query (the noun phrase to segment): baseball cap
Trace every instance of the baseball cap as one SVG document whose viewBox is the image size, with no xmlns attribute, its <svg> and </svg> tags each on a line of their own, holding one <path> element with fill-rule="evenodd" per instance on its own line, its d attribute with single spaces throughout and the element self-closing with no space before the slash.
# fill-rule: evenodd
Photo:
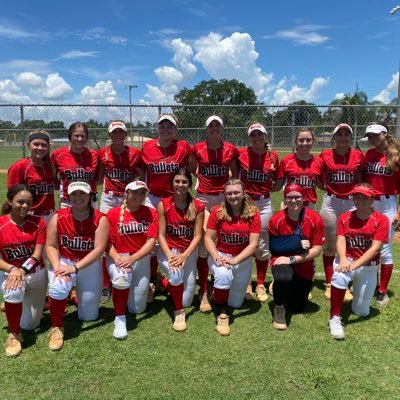
<svg viewBox="0 0 400 400">
<path fill-rule="evenodd" d="M 374 191 L 373 189 L 363 185 L 359 185 L 354 188 L 352 192 L 352 195 L 357 194 L 361 194 L 367 197 L 373 197 L 374 195 Z"/>
<path fill-rule="evenodd" d="M 365 135 L 366 137 L 369 133 L 378 134 L 379 134 L 383 132 L 387 133 L 387 128 L 382 125 L 378 124 L 372 124 L 368 126 L 367 127 L 365 131 Z"/>
<path fill-rule="evenodd" d="M 216 115 L 213 115 L 211 116 L 206 120 L 205 125 L 207 127 L 209 126 L 211 122 L 215 120 L 216 121 L 218 121 L 224 128 L 224 124 L 223 121 L 220 117 Z"/>
<path fill-rule="evenodd" d="M 266 128 L 262 125 L 258 123 L 253 123 L 248 129 L 248 135 L 250 135 L 253 131 L 258 130 L 264 133 L 265 134 L 267 134 L 267 132 Z"/>
<path fill-rule="evenodd" d="M 284 195 L 285 197 L 288 193 L 293 191 L 298 192 L 304 197 L 305 193 L 305 192 L 303 187 L 299 185 L 294 183 L 291 183 L 287 185 L 286 186 L 284 189 Z"/>
<path fill-rule="evenodd" d="M 340 129 L 347 129 L 353 136 L 353 130 L 351 126 L 345 123 L 341 123 L 339 124 L 334 128 L 333 133 L 333 134 L 337 133 Z"/>
<path fill-rule="evenodd" d="M 115 129 L 121 129 L 126 132 L 127 132 L 127 130 L 126 126 L 123 122 L 119 121 L 113 121 L 109 124 L 108 129 L 108 133 L 112 133 Z"/>
<path fill-rule="evenodd" d="M 68 186 L 68 191 L 67 189 L 68 195 L 78 190 L 83 191 L 83 192 L 88 194 L 91 192 L 91 188 L 89 184 L 85 182 L 71 182 Z"/>
<path fill-rule="evenodd" d="M 133 190 L 133 191 L 141 189 L 145 189 L 146 191 L 150 191 L 149 190 L 145 182 L 138 180 L 136 181 L 130 182 L 125 188 L 125 192 L 129 190 Z"/>
<path fill-rule="evenodd" d="M 157 124 L 161 123 L 162 121 L 167 120 L 171 122 L 172 124 L 176 126 L 177 124 L 176 120 L 175 119 L 172 115 L 168 114 L 163 114 L 165 115 L 160 116 L 157 122 Z"/>
</svg>

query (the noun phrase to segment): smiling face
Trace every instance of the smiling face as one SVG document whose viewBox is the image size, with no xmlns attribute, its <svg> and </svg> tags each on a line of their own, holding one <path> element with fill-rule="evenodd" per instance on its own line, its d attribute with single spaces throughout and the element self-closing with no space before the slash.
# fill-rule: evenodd
<svg viewBox="0 0 400 400">
<path fill-rule="evenodd" d="M 250 133 L 249 138 L 249 140 L 252 147 L 257 148 L 265 148 L 266 138 L 265 134 L 262 131 L 258 130 L 254 130 Z"/>
<path fill-rule="evenodd" d="M 33 200 L 32 195 L 29 191 L 23 190 L 18 192 L 9 203 L 11 207 L 11 215 L 14 220 L 22 220 L 26 218 L 32 207 L 32 202 Z"/>
<path fill-rule="evenodd" d="M 69 194 L 69 200 L 72 208 L 78 210 L 80 210 L 87 209 L 90 199 L 90 194 L 80 190 L 76 190 Z"/>
<path fill-rule="evenodd" d="M 143 188 L 135 190 L 127 190 L 126 195 L 127 205 L 130 210 L 133 211 L 139 208 L 145 201 L 147 193 L 147 190 Z"/>
<path fill-rule="evenodd" d="M 297 135 L 296 141 L 295 142 L 296 150 L 298 153 L 305 154 L 309 154 L 313 145 L 314 141 L 314 139 L 313 135 L 311 131 L 300 131 Z"/>
<path fill-rule="evenodd" d="M 168 142 L 173 140 L 175 136 L 177 128 L 176 127 L 173 123 L 168 120 L 162 120 L 158 125 L 158 132 L 160 141 L 164 142 Z"/>
<path fill-rule="evenodd" d="M 42 139 L 33 139 L 27 143 L 27 147 L 30 152 L 30 157 L 33 162 L 40 162 L 49 154 L 49 150 L 50 146 L 48 142 L 46 140 Z"/>
<path fill-rule="evenodd" d="M 387 141 L 386 136 L 387 135 L 383 132 L 379 134 L 373 133 L 367 133 L 368 141 L 370 144 L 372 146 L 376 148 L 382 148 L 386 147 Z"/>
<path fill-rule="evenodd" d="M 207 138 L 213 140 L 221 140 L 221 137 L 224 131 L 224 128 L 219 121 L 215 120 L 214 120 L 210 122 L 210 123 L 206 128 L 206 130 Z"/>
<path fill-rule="evenodd" d="M 243 188 L 240 184 L 234 184 L 232 185 L 227 185 L 226 184 L 224 193 L 226 202 L 233 208 L 231 209 L 240 209 L 241 206 L 245 195 Z"/>
<path fill-rule="evenodd" d="M 70 137 L 71 148 L 75 150 L 83 150 L 88 142 L 88 138 L 87 134 L 85 130 L 82 126 L 77 126 L 71 134 Z"/>
<path fill-rule="evenodd" d="M 352 139 L 352 135 L 350 131 L 348 129 L 342 128 L 341 127 L 334 135 L 335 147 L 343 149 L 344 148 L 350 148 Z"/>
<path fill-rule="evenodd" d="M 373 201 L 373 198 L 367 196 L 360 193 L 355 193 L 353 196 L 353 201 L 355 208 L 356 206 L 357 211 L 363 212 L 367 212 L 371 209 Z"/>
<path fill-rule="evenodd" d="M 303 206 L 304 198 L 300 192 L 295 191 L 291 191 L 286 194 L 284 198 L 284 203 L 287 207 L 289 211 L 294 212 L 299 212 Z"/>
<path fill-rule="evenodd" d="M 125 143 L 126 135 L 127 135 L 125 131 L 124 130 L 120 128 L 115 128 L 109 135 L 113 145 L 121 145 Z"/>
<path fill-rule="evenodd" d="M 174 193 L 179 194 L 185 194 L 189 191 L 190 185 L 189 179 L 184 175 L 175 175 L 173 179 L 173 187 Z"/>
</svg>

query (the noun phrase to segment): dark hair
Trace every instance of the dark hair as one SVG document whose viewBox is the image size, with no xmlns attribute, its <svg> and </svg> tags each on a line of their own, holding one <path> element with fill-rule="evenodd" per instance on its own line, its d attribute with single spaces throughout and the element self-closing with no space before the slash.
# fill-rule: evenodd
<svg viewBox="0 0 400 400">
<path fill-rule="evenodd" d="M 189 191 L 187 194 L 187 207 L 186 218 L 191 222 L 195 220 L 196 218 L 196 210 L 193 197 Z M 188 179 L 189 183 L 189 188 L 191 188 L 193 184 L 192 174 L 191 173 L 187 166 L 183 166 L 185 167 L 179 168 L 174 172 L 172 179 L 172 183 L 176 176 L 180 175 L 184 176 Z"/>
<path fill-rule="evenodd" d="M 28 185 L 24 184 L 17 184 L 8 189 L 7 194 L 7 201 L 5 201 L 2 205 L 1 215 L 9 214 L 12 208 L 9 202 L 12 202 L 15 196 L 22 191 L 28 191 L 31 195 L 33 199 L 34 195 L 31 188 Z"/>
<path fill-rule="evenodd" d="M 72 134 L 75 130 L 77 128 L 82 127 L 86 134 L 88 140 L 89 138 L 89 132 L 88 128 L 86 124 L 82 122 L 76 122 L 72 124 L 71 124 L 68 130 L 68 139 L 71 141 Z"/>
</svg>

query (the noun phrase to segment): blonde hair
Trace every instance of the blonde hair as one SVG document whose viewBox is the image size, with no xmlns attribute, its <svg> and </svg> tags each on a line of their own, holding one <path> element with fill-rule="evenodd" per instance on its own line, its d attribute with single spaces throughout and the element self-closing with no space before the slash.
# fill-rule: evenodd
<svg viewBox="0 0 400 400">
<path fill-rule="evenodd" d="M 247 220 L 254 216 L 258 210 L 256 206 L 249 196 L 245 193 L 245 186 L 241 180 L 237 179 L 229 179 L 224 186 L 224 190 L 228 186 L 236 185 L 240 185 L 244 193 L 243 201 L 241 206 L 240 215 L 241 218 Z M 224 199 L 221 203 L 221 207 L 219 213 L 219 218 L 224 221 L 232 221 L 233 211 L 229 203 Z"/>
<path fill-rule="evenodd" d="M 127 199 L 125 198 L 122 203 L 120 207 L 120 212 L 118 224 L 118 233 L 121 234 L 123 233 L 122 230 L 124 219 L 125 209 L 126 211 L 127 205 Z"/>
</svg>

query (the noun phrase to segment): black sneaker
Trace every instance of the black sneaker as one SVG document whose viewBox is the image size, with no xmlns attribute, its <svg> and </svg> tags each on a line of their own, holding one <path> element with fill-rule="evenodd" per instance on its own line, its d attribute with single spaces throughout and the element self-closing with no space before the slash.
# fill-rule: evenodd
<svg viewBox="0 0 400 400">
<path fill-rule="evenodd" d="M 109 301 L 111 297 L 111 290 L 108 288 L 104 288 L 102 289 L 101 302 L 103 303 Z"/>
<path fill-rule="evenodd" d="M 389 301 L 389 298 L 387 294 L 388 293 L 378 292 L 377 296 L 376 305 L 380 307 L 382 307 L 387 305 Z"/>
</svg>

